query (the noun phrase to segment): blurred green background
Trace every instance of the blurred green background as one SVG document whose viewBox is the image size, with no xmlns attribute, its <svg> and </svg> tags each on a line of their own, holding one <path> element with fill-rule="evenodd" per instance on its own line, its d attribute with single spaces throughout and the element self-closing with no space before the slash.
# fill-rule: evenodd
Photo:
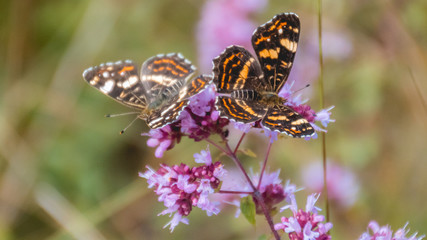
<svg viewBox="0 0 427 240">
<path fill-rule="evenodd" d="M 167 216 L 156 217 L 163 208 L 144 180 L 136 175 L 148 164 L 156 168 L 162 162 L 173 164 L 193 161 L 192 154 L 206 148 L 206 143 L 185 139 L 161 159 L 154 159 L 154 150 L 146 146 L 147 138 L 139 135 L 149 130 L 143 121 L 138 121 L 123 136 L 117 133 L 131 121 L 131 117 L 104 119 L 104 114 L 127 112 L 126 108 L 102 95 L 84 82 L 81 76 L 84 69 L 102 62 L 131 59 L 139 63 L 158 53 L 180 52 L 198 66 L 196 28 L 204 2 L 199 0 L 113 1 L 94 0 L 52 1 L 15 0 L 0 2 L 0 239 L 253 239 L 269 231 L 262 217 L 258 217 L 258 224 L 255 228 L 242 218 L 234 219 L 234 208 L 226 208 L 218 216 L 208 217 L 197 209 L 189 216 L 190 226 L 179 225 L 172 234 L 162 226 L 170 220 Z M 353 50 L 342 59 L 325 58 L 324 76 L 326 106 L 335 105 L 332 117 L 337 120 L 327 128 L 327 157 L 353 170 L 361 187 L 355 204 L 347 209 L 331 204 L 332 235 L 334 239 L 357 239 L 372 218 L 382 225 L 390 224 L 393 229 L 401 227 L 409 220 L 411 229 L 427 234 L 427 107 L 426 102 L 427 82 L 427 0 L 401 1 L 396 0 L 358 1 L 340 1 L 324 0 L 323 5 L 324 30 L 345 35 Z M 306 141 L 283 138 L 274 144 L 270 160 L 271 170 L 282 168 L 281 176 L 302 187 L 301 171 L 307 164 L 321 160 L 321 140 Z M 258 26 L 278 13 L 291 11 L 299 14 L 302 24 L 301 41 L 317 41 L 317 1 L 287 1 L 271 0 L 263 10 L 249 17 Z M 244 148 L 250 148 L 262 158 L 267 142 L 265 137 L 256 135 L 244 143 Z M 312 108 L 319 110 L 318 83 L 314 81 L 307 92 Z M 243 157 L 247 167 L 258 168 L 258 159 Z M 310 71 L 303 60 L 295 63 L 305 71 Z M 339 48 L 324 38 L 325 48 Z M 302 207 L 308 191 L 299 192 Z M 225 167 L 233 167 L 232 162 L 224 159 Z M 211 147 L 212 153 L 218 155 L 217 150 Z M 300 44 L 298 51 L 303 51 L 304 45 Z"/>
</svg>

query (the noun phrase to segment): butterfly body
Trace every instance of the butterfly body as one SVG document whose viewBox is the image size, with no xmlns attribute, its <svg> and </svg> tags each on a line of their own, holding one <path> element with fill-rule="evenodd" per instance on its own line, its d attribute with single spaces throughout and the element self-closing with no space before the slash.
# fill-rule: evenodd
<svg viewBox="0 0 427 240">
<path fill-rule="evenodd" d="M 225 49 L 213 62 L 214 81 L 218 94 L 216 105 L 222 117 L 243 123 L 251 123 L 259 121 L 265 128 L 287 134 L 293 137 L 305 137 L 314 135 L 314 130 L 310 123 L 290 107 L 286 105 L 286 99 L 279 96 L 279 92 L 288 78 L 296 51 L 299 34 L 300 21 L 297 15 L 292 13 L 277 14 L 273 19 L 257 28 L 252 37 L 252 44 L 257 55 L 257 59 L 248 51 L 244 48 L 239 46 L 231 46 Z"/>
<path fill-rule="evenodd" d="M 180 114 L 188 104 L 190 97 L 204 90 L 205 87 L 209 85 L 212 79 L 210 76 L 203 75 L 193 78 L 191 76 L 195 70 L 194 66 L 180 54 L 174 53 L 169 54 L 160 54 L 149 59 L 142 64 L 141 71 L 139 74 L 136 65 L 130 60 L 110 62 L 86 69 L 83 74 L 83 78 L 92 86 L 113 99 L 122 104 L 140 111 L 138 117 L 146 121 L 150 128 L 160 128 L 177 120 Z"/>
<path fill-rule="evenodd" d="M 222 95 L 224 96 L 228 96 L 232 98 L 244 100 L 249 101 L 253 101 L 258 102 L 263 105 L 266 105 L 267 107 L 271 107 L 275 105 L 283 104 L 287 101 L 285 99 L 280 97 L 276 92 L 265 91 L 247 90 L 237 90 L 232 92 L 228 95 Z"/>
</svg>

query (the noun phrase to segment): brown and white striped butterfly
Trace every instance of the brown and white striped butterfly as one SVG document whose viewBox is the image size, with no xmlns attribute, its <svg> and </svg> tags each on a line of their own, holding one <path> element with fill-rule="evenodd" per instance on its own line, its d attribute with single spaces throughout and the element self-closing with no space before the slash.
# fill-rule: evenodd
<svg viewBox="0 0 427 240">
<path fill-rule="evenodd" d="M 144 62 L 139 73 L 135 64 L 130 60 L 104 63 L 97 66 L 86 69 L 83 73 L 83 78 L 91 85 L 106 95 L 127 106 L 136 109 L 140 112 L 138 118 L 145 120 L 150 128 L 159 128 L 176 121 L 183 110 L 188 104 L 190 97 L 199 93 L 212 82 L 212 77 L 208 75 L 201 75 L 191 79 L 191 76 L 196 69 L 189 60 L 185 59 L 181 54 L 173 53 L 169 54 L 161 54 L 153 57 Z"/>
</svg>

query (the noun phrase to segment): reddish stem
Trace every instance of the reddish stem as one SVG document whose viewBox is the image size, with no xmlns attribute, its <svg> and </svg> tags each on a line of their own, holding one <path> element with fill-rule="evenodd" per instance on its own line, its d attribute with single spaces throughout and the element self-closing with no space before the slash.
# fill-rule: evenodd
<svg viewBox="0 0 427 240">
<path fill-rule="evenodd" d="M 237 166 L 242 172 L 254 192 L 240 192 L 245 194 L 251 194 L 257 201 L 260 205 L 262 209 L 266 219 L 274 236 L 276 240 L 280 240 L 280 237 L 278 233 L 274 228 L 274 224 L 271 216 L 260 193 L 251 180 L 236 154 L 236 152 L 245 134 L 243 134 L 236 148 L 233 152 L 230 147 L 226 138 L 222 136 L 222 140 L 226 143 L 225 144 L 226 149 L 221 147 L 210 139 L 205 139 L 210 143 L 216 147 L 223 152 L 232 159 Z M 263 172 L 264 172 L 266 164 L 272 144 L 270 140 L 266 157 L 264 161 Z M 221 193 L 239 193 L 239 192 L 229 191 L 218 191 Z M 261 177 L 260 180 L 261 183 Z"/>
<path fill-rule="evenodd" d="M 222 190 L 219 190 L 218 193 L 229 194 L 249 194 L 251 195 L 255 193 L 253 192 L 237 191 Z"/>
<path fill-rule="evenodd" d="M 246 133 L 243 133 L 238 142 L 233 153 L 236 154 L 237 151 L 239 147 L 242 142 L 243 138 L 245 137 Z"/>
<path fill-rule="evenodd" d="M 221 151 L 227 155 L 229 154 L 226 150 L 210 139 L 208 138 L 205 139 L 205 140 L 216 147 L 217 148 Z"/>
<path fill-rule="evenodd" d="M 256 191 L 257 190 L 255 186 L 251 180 L 243 166 L 240 161 L 237 157 L 236 155 L 231 149 L 227 141 L 225 141 L 227 150 L 228 150 L 228 154 L 227 154 L 234 162 L 242 172 L 248 182 L 253 190 L 254 191 Z"/>
<path fill-rule="evenodd" d="M 263 164 L 258 183 L 257 190 L 259 190 L 265 170 L 268 159 L 272 144 L 271 137 L 268 145 L 267 151 Z"/>
<path fill-rule="evenodd" d="M 275 230 L 273 221 L 271 216 L 270 213 L 265 205 L 264 200 L 262 197 L 262 196 L 259 191 L 256 191 L 253 195 L 253 197 L 257 199 L 258 202 L 262 209 L 266 219 L 275 238 L 276 240 L 280 240 L 280 237 L 277 231 Z"/>
<path fill-rule="evenodd" d="M 229 145 L 227 140 L 224 137 L 223 139 L 225 143 L 227 149 L 225 149 L 223 148 L 213 141 L 207 138 L 205 140 L 210 143 L 216 147 L 232 159 L 234 162 L 242 172 L 253 190 L 255 191 L 257 190 L 251 180 L 241 163 L 234 152 L 231 149 Z"/>
<path fill-rule="evenodd" d="M 254 192 L 252 195 L 255 199 L 256 198 L 262 209 L 266 219 L 274 236 L 276 240 L 280 240 L 280 237 L 278 233 L 274 228 L 274 224 L 272 220 L 272 218 L 266 206 L 265 205 L 264 200 L 261 195 L 257 188 L 256 189 L 253 183 L 250 179 L 247 173 L 243 167 L 240 161 L 237 157 L 235 153 L 231 151 L 231 149 L 226 139 L 222 139 L 226 142 L 226 146 L 229 151 L 229 156 L 241 170 Z M 269 148 L 268 152 L 270 152 L 271 145 L 271 141 L 269 144 Z M 268 154 L 267 153 L 266 159 L 268 158 Z"/>
</svg>

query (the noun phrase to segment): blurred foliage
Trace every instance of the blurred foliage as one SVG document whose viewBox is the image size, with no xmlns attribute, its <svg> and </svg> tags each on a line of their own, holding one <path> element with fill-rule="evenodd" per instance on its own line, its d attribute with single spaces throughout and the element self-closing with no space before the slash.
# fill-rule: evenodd
<svg viewBox="0 0 427 240">
<path fill-rule="evenodd" d="M 123 136 L 117 133 L 131 121 L 128 117 L 105 119 L 104 114 L 125 112 L 125 108 L 115 103 L 85 84 L 81 76 L 83 69 L 101 62 L 130 59 L 140 62 L 158 53 L 179 52 L 197 64 L 195 29 L 204 1 L 188 0 L 126 1 L 100 0 L 51 1 L 15 0 L 0 2 L 0 174 L 0 239 L 178 239 L 254 239 L 269 231 L 260 218 L 256 229 L 242 219 L 234 219 L 234 208 L 224 209 L 219 216 L 207 217 L 199 211 L 191 213 L 189 226 L 179 226 L 172 235 L 161 227 L 169 221 L 168 217 L 156 217 L 163 207 L 137 174 L 147 165 L 156 166 L 161 162 L 173 163 L 191 162 L 194 153 L 206 148 L 206 143 L 198 143 L 185 139 L 160 160 L 153 157 L 154 150 L 146 147 L 146 137 L 141 137 L 140 133 L 149 131 L 144 121 L 138 121 Z M 353 49 L 351 56 L 343 60 L 325 60 L 325 96 L 327 105 L 336 105 L 332 115 L 337 121 L 328 127 L 327 147 L 330 158 L 354 169 L 361 183 L 361 194 L 355 206 L 349 209 L 338 209 L 331 206 L 334 239 L 355 239 L 365 230 L 369 220 L 376 219 L 381 225 L 390 224 L 394 230 L 409 221 L 411 229 L 427 234 L 426 182 L 427 160 L 426 138 L 427 134 L 426 84 L 427 54 L 427 0 L 338 1 L 324 0 L 323 5 L 324 29 L 342 32 L 350 36 Z M 299 174 L 305 163 L 320 160 L 320 140 L 306 142 L 283 138 L 273 145 L 271 169 L 282 168 L 282 177 L 300 185 Z M 299 14 L 302 21 L 302 39 L 309 37 L 310 31 L 317 31 L 316 1 L 285 1 L 271 0 L 263 13 L 252 17 L 259 25 L 279 12 L 291 11 Z M 243 148 L 251 149 L 257 156 L 263 156 L 267 141 L 265 137 L 256 135 L 243 143 Z M 258 160 L 242 155 L 247 167 L 258 168 Z M 317 86 L 314 82 L 310 104 L 315 107 L 318 103 Z M 233 166 L 231 161 L 225 160 L 226 167 Z"/>
</svg>

